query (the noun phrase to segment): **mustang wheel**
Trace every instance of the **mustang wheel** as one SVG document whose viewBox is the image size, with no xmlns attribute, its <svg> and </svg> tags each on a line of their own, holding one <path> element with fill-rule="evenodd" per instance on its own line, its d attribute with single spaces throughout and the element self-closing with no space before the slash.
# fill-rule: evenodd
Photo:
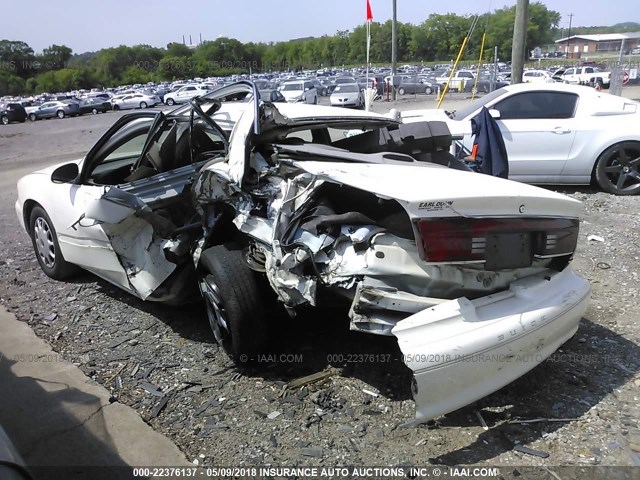
<svg viewBox="0 0 640 480">
<path fill-rule="evenodd" d="M 199 283 L 200 289 L 205 301 L 209 323 L 216 339 L 237 363 L 244 364 L 255 363 L 258 354 L 266 344 L 267 333 L 261 296 L 254 273 L 247 265 L 240 250 L 234 250 L 222 244 L 206 250 L 202 254 L 200 261 L 203 268 Z"/>
<path fill-rule="evenodd" d="M 76 271 L 76 267 L 65 260 L 60 250 L 55 229 L 48 215 L 42 207 L 36 206 L 31 213 L 30 220 L 30 230 L 32 242 L 37 259 L 42 269 L 47 276 L 57 280 L 61 280 L 70 276 Z"/>
<path fill-rule="evenodd" d="M 602 189 L 610 193 L 618 195 L 634 195 L 640 193 L 640 142 L 626 141 L 612 146 L 606 149 L 598 158 L 595 170 L 595 177 L 597 182 Z"/>
<path fill-rule="evenodd" d="M 10 123 L 9 120 L 10 119 L 6 116 L 2 116 L 1 120 L 2 124 L 7 125 Z"/>
<path fill-rule="evenodd" d="M 57 111 L 56 115 L 59 119 L 63 119 L 65 116 L 65 112 L 62 110 L 58 110 L 60 111 Z"/>
</svg>

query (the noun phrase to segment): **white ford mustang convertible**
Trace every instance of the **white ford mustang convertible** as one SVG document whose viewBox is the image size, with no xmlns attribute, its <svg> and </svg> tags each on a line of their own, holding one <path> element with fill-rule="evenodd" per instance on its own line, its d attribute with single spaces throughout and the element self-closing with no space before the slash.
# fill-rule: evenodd
<svg viewBox="0 0 640 480">
<path fill-rule="evenodd" d="M 587 307 L 590 287 L 569 265 L 578 239 L 580 202 L 536 187 L 473 173 L 449 154 L 452 138 L 444 122 L 402 123 L 379 114 L 326 107 L 289 104 L 221 102 L 225 97 L 244 92 L 259 100 L 254 84 L 242 81 L 199 98 L 168 114 L 145 111 L 123 116 L 82 159 L 30 174 L 19 181 L 16 213 L 33 242 L 35 255 L 47 276 L 62 280 L 81 267 L 146 301 L 180 302 L 199 290 L 204 300 L 213 334 L 235 360 L 251 359 L 269 347 L 270 322 L 264 304 L 277 301 L 291 311 L 306 304 L 322 308 L 327 295 L 341 301 L 352 330 L 396 337 L 407 366 L 414 372 L 414 395 L 419 422 L 453 411 L 504 386 L 540 363 L 573 335 Z"/>
</svg>

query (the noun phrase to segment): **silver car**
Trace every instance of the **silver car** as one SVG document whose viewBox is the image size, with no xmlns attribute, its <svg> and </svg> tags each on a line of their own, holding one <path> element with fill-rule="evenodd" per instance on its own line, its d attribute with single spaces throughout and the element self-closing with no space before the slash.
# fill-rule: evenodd
<svg viewBox="0 0 640 480">
<path fill-rule="evenodd" d="M 150 107 L 152 107 L 162 102 L 158 96 L 141 93 L 135 93 L 133 94 L 113 97 L 111 100 L 113 106 L 113 110 L 120 110 L 138 108 L 144 109 Z"/>
<path fill-rule="evenodd" d="M 362 108 L 364 105 L 364 97 L 362 91 L 357 83 L 348 83 L 344 84 L 338 84 L 334 90 L 330 97 L 330 102 L 331 106 L 336 106 Z"/>
</svg>

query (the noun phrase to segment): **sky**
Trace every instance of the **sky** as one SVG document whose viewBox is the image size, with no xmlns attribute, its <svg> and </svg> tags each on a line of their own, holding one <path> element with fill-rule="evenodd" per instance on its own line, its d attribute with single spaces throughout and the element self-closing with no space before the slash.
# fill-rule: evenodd
<svg viewBox="0 0 640 480">
<path fill-rule="evenodd" d="M 366 0 L 204 0 L 172 1 L 160 0 L 149 2 L 115 0 L 99 2 L 83 0 L 30 0 L 28 4 L 29 16 L 25 12 L 25 3 L 13 0 L 0 0 L 0 11 L 4 20 L 0 35 L 0 39 L 26 41 L 37 53 L 53 44 L 68 45 L 76 54 L 119 45 L 147 44 L 163 48 L 170 42 L 182 42 L 183 34 L 188 42 L 197 43 L 201 35 L 204 40 L 214 40 L 220 36 L 232 37 L 244 42 L 275 42 L 311 36 L 333 35 L 339 30 L 350 30 L 365 20 Z M 569 27 L 569 14 L 573 13 L 572 26 L 611 25 L 627 21 L 640 22 L 640 2 L 636 0 L 608 0 L 601 2 L 594 0 L 541 0 L 550 9 L 562 14 L 560 28 Z M 398 21 L 419 24 L 431 14 L 454 13 L 460 15 L 481 13 L 516 4 L 516 0 L 397 0 Z M 384 22 L 392 17 L 392 0 L 370 0 L 375 22 Z"/>
</svg>

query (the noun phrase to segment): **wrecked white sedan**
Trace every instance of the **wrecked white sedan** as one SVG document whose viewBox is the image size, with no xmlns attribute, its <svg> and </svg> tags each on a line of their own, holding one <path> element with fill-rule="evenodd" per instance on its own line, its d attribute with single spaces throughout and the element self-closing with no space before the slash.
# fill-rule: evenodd
<svg viewBox="0 0 640 480">
<path fill-rule="evenodd" d="M 122 117 L 82 160 L 29 174 L 18 182 L 17 214 L 33 241 L 35 254 L 46 275 L 62 280 L 80 266 L 145 300 L 179 302 L 198 287 L 204 299 L 213 333 L 237 361 L 249 360 L 268 347 L 270 319 L 264 305 L 277 299 L 291 314 L 302 305 L 324 306 L 324 294 L 343 299 L 353 331 L 396 336 L 407 366 L 413 371 L 418 422 L 445 414 L 497 390 L 539 364 L 575 333 L 589 298 L 590 286 L 569 267 L 578 240 L 580 202 L 542 189 L 470 172 L 450 155 L 451 136 L 443 122 L 405 124 L 378 114 L 327 107 L 249 102 L 226 104 L 217 99 L 244 92 L 259 98 L 252 83 L 242 82 L 223 88 L 169 114 L 140 112 Z"/>
</svg>

